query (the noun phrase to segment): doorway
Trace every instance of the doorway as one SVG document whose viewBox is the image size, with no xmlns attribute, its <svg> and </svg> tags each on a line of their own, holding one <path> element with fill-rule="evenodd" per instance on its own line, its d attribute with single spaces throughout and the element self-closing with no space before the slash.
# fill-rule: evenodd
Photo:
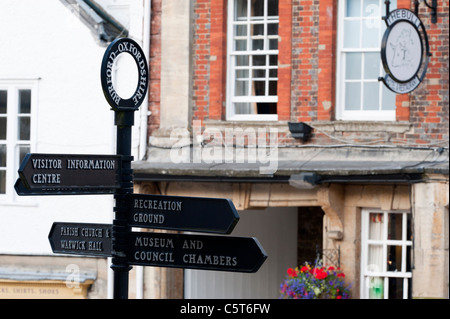
<svg viewBox="0 0 450 319">
<path fill-rule="evenodd" d="M 314 263 L 317 257 L 323 251 L 323 223 L 324 211 L 319 207 L 298 207 L 298 235 L 297 258 L 297 264 L 302 266 L 305 262 Z"/>
</svg>

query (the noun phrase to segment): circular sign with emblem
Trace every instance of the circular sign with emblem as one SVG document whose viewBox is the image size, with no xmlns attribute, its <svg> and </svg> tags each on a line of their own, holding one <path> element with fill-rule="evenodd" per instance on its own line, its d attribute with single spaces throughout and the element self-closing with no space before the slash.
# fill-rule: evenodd
<svg viewBox="0 0 450 319">
<path fill-rule="evenodd" d="M 121 38 L 113 41 L 107 48 L 102 61 L 101 70 L 101 79 L 102 89 L 106 99 L 114 111 L 137 111 L 145 98 L 148 86 L 148 67 L 145 55 L 141 48 L 134 40 L 127 38 Z M 120 96 L 119 95 L 114 87 L 113 80 L 113 66 L 120 54 L 128 54 L 132 56 L 136 64 L 138 72 L 138 80 L 136 89 L 130 98 L 125 99 Z"/>
<path fill-rule="evenodd" d="M 382 61 L 386 76 L 382 79 L 388 88 L 396 93 L 402 94 L 411 92 L 421 83 L 426 73 L 430 55 L 428 41 L 424 26 L 421 21 L 412 11 L 405 9 L 398 9 L 391 12 L 387 18 L 386 23 L 388 27 L 382 39 L 381 52 Z M 419 29 L 422 28 L 425 39 L 423 40 Z M 425 48 L 426 48 L 425 65 L 423 57 Z M 418 75 L 423 67 L 422 75 Z"/>
</svg>

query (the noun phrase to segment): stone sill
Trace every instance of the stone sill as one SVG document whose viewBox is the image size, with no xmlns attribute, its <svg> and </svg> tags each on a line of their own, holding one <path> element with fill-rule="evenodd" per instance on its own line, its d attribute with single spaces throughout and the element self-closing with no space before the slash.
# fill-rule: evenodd
<svg viewBox="0 0 450 319">
<path fill-rule="evenodd" d="M 308 123 L 312 128 L 329 133 L 336 132 L 378 132 L 401 133 L 405 133 L 411 130 L 412 124 L 408 122 L 373 121 L 314 121 Z M 281 133 L 289 132 L 288 121 L 221 121 L 208 120 L 204 122 L 206 128 L 215 128 L 222 130 L 229 128 L 251 128 L 255 129 L 260 128 L 276 128 Z"/>
</svg>

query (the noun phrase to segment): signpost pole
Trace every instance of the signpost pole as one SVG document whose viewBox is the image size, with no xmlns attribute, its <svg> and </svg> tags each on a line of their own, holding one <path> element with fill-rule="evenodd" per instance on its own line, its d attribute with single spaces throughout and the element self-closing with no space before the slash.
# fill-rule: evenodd
<svg viewBox="0 0 450 319">
<path fill-rule="evenodd" d="M 128 233 L 131 232 L 131 228 L 128 224 L 128 206 L 127 195 L 133 193 L 133 172 L 131 167 L 131 163 L 133 159 L 131 155 L 132 127 L 134 124 L 134 111 L 115 111 L 115 124 L 117 127 L 117 142 L 116 147 L 117 155 L 122 155 L 122 173 L 120 181 L 120 188 L 116 190 L 114 194 L 115 202 L 115 217 L 112 228 L 112 263 L 111 267 L 114 273 L 114 299 L 128 299 L 129 272 L 132 268 L 128 263 L 126 254 L 128 242 Z"/>
</svg>

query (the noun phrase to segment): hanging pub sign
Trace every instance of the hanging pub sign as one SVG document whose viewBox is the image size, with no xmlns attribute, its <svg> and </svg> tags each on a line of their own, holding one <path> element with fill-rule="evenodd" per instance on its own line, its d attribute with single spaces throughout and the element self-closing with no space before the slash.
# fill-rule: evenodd
<svg viewBox="0 0 450 319">
<path fill-rule="evenodd" d="M 431 55 L 429 46 L 428 39 L 424 25 L 414 12 L 407 9 L 398 9 L 389 13 L 386 19 L 387 29 L 383 37 L 381 47 L 381 57 L 383 66 L 386 73 L 385 77 L 379 79 L 391 90 L 396 93 L 401 94 L 409 93 L 417 88 L 424 78 L 426 73 L 429 61 Z"/>
</svg>

